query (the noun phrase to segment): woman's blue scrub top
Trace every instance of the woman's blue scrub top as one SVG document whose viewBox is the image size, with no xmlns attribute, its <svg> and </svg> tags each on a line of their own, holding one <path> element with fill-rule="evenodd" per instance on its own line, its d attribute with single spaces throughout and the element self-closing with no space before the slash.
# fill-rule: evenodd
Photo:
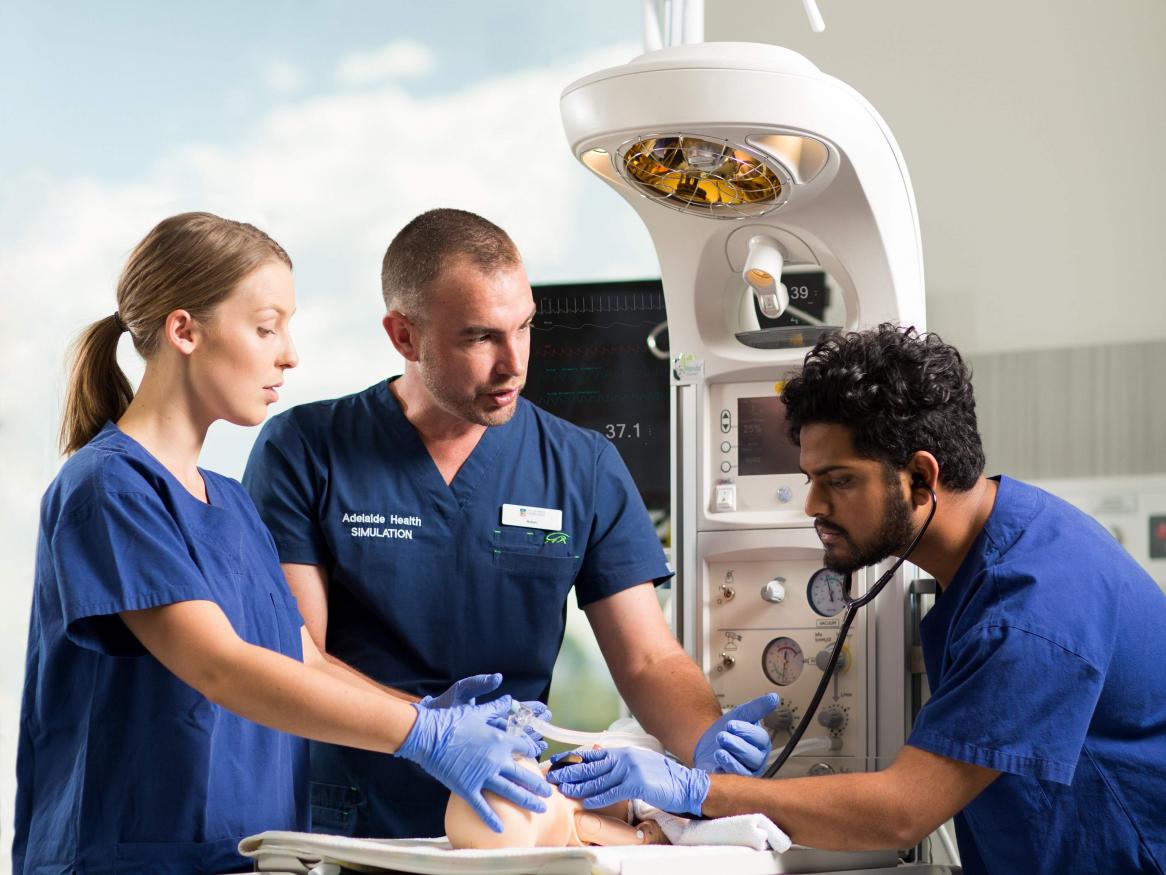
<svg viewBox="0 0 1166 875">
<path fill-rule="evenodd" d="M 1106 530 L 1074 507 L 1030 485 L 1001 476 L 993 511 L 962 565 L 922 623 L 922 645 L 932 694 L 917 718 L 907 744 L 950 758 L 998 770 L 1002 773 L 955 818 L 964 873 L 1122 873 L 1166 871 L 1166 595 Z"/>
<path fill-rule="evenodd" d="M 117 614 L 189 600 L 215 601 L 242 639 L 301 660 L 301 618 L 285 583 L 272 542 L 245 491 L 235 481 L 202 470 L 210 504 L 200 502 L 136 442 L 109 423 L 90 443 L 66 462 L 42 502 L 18 750 L 14 869 L 16 875 L 59 873 L 218 873 L 247 870 L 251 865 L 235 851 L 240 838 L 268 829 L 307 828 L 307 753 L 304 741 L 253 723 L 210 702 L 147 653 Z"/>
</svg>

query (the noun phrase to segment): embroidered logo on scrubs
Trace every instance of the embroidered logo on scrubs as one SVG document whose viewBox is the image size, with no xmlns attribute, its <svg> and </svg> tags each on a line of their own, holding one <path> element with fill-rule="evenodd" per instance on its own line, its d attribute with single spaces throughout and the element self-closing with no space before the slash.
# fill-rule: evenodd
<svg viewBox="0 0 1166 875">
<path fill-rule="evenodd" d="M 544 542 L 551 544 L 568 544 L 570 536 L 566 533 L 557 531 L 548 533 L 545 537 Z"/>
</svg>

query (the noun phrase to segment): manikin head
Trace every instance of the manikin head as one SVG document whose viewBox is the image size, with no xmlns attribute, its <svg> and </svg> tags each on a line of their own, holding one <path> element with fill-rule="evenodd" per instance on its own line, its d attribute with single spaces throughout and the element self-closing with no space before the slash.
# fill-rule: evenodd
<svg viewBox="0 0 1166 875">
<path fill-rule="evenodd" d="M 461 210 L 439 209 L 422 214 L 403 228 L 389 245 L 382 265 L 382 286 L 387 312 L 383 325 L 395 347 L 406 360 L 406 376 L 416 376 L 433 403 L 452 419 L 483 426 L 502 425 L 512 417 L 525 379 L 529 355 L 530 326 L 535 310 L 531 288 L 516 246 L 501 229 L 479 216 Z"/>
<path fill-rule="evenodd" d="M 825 549 L 825 565 L 843 573 L 901 554 L 913 537 L 930 507 L 930 489 L 967 492 L 982 475 L 985 459 L 977 426 L 970 370 L 954 347 L 943 343 L 938 336 L 885 324 L 870 331 L 825 335 L 807 356 L 802 373 L 787 382 L 782 394 L 792 441 L 800 447 L 800 466 L 811 482 L 805 510 L 812 517 Z"/>
<path fill-rule="evenodd" d="M 657 844 L 668 842 L 658 826 L 652 822 L 632 826 L 627 823 L 628 802 L 593 811 L 585 810 L 580 801 L 565 796 L 554 786 L 552 795 L 545 800 L 546 810 L 540 813 L 528 811 L 488 791 L 483 794 L 503 824 L 503 832 L 496 833 L 476 814 L 466 801 L 456 794 L 451 794 L 445 817 L 445 829 L 452 847 L 481 849 L 537 847 L 577 847 L 590 844 L 602 845 Z M 529 757 L 519 761 L 522 766 L 545 775 L 550 763 L 541 766 Z"/>
</svg>

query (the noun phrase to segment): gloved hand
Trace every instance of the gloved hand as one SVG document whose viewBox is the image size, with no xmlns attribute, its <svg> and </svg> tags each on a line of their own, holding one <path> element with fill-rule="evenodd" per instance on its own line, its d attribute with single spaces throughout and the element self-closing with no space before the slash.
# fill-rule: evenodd
<svg viewBox="0 0 1166 875">
<path fill-rule="evenodd" d="M 421 707 L 436 708 L 447 708 L 460 705 L 475 705 L 477 697 L 492 692 L 498 688 L 502 681 L 502 675 L 498 673 L 469 676 L 457 681 L 438 696 L 425 696 L 418 703 Z"/>
<path fill-rule="evenodd" d="M 764 768 L 772 746 L 769 733 L 757 723 L 779 705 L 780 697 L 775 693 L 768 693 L 740 705 L 726 713 L 706 730 L 697 743 L 694 754 L 694 767 L 710 772 L 758 776 Z"/>
<path fill-rule="evenodd" d="M 536 757 L 540 751 L 536 743 L 525 735 L 511 735 L 494 727 L 490 722 L 509 713 L 511 698 L 505 696 L 485 705 L 459 705 L 448 708 L 433 708 L 415 704 L 417 719 L 396 755 L 416 763 L 454 792 L 466 799 L 475 812 L 496 832 L 502 832 L 502 823 L 482 795 L 482 790 L 489 790 L 521 807 L 537 812 L 546 811 L 546 806 L 537 797 L 551 796 L 551 788 L 539 775 L 519 766 L 514 760 L 514 754 Z"/>
<path fill-rule="evenodd" d="M 626 799 L 640 799 L 662 810 L 699 816 L 709 789 L 709 776 L 703 769 L 689 769 L 655 752 L 634 748 L 609 748 L 577 751 L 584 761 L 548 773 L 548 780 L 558 785 L 565 796 L 583 799 L 584 808 L 599 808 Z"/>
<path fill-rule="evenodd" d="M 447 708 L 462 705 L 476 705 L 476 698 L 494 691 L 499 687 L 502 681 L 502 675 L 498 673 L 474 675 L 458 680 L 438 696 L 425 696 L 417 704 L 422 707 L 431 708 Z M 549 720 L 551 713 L 545 704 L 536 700 L 522 703 L 532 710 L 535 717 L 545 721 Z M 539 746 L 539 753 L 536 757 L 547 749 L 547 744 L 533 728 L 523 726 L 525 735 Z M 506 732 L 508 714 L 500 717 L 491 718 L 489 724 Z"/>
</svg>

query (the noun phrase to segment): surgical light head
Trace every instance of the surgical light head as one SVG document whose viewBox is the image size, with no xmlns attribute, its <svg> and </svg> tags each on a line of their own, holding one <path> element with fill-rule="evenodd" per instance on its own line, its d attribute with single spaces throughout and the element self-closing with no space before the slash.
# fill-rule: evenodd
<svg viewBox="0 0 1166 875">
<path fill-rule="evenodd" d="M 656 247 L 669 313 L 671 350 L 701 358 L 706 376 L 777 362 L 796 362 L 821 330 L 865 328 L 885 321 L 924 324 L 922 256 L 914 199 L 904 163 L 892 135 L 874 109 L 851 87 L 823 73 L 800 54 L 774 46 L 739 43 L 703 43 L 662 49 L 580 79 L 564 89 L 560 104 L 567 138 L 580 161 L 624 197 L 644 221 Z M 824 271 L 832 285 L 832 311 L 817 324 L 806 319 L 801 296 L 794 314 L 783 279 L 805 271 Z M 757 332 L 750 324 L 754 299 L 762 316 L 782 323 Z"/>
<path fill-rule="evenodd" d="M 782 168 L 768 165 L 759 153 L 723 140 L 706 137 L 667 134 L 639 138 L 622 144 L 618 152 L 618 171 L 644 195 L 674 209 L 715 218 L 739 218 L 764 214 L 781 203 L 790 183 L 789 174 Z"/>
</svg>

